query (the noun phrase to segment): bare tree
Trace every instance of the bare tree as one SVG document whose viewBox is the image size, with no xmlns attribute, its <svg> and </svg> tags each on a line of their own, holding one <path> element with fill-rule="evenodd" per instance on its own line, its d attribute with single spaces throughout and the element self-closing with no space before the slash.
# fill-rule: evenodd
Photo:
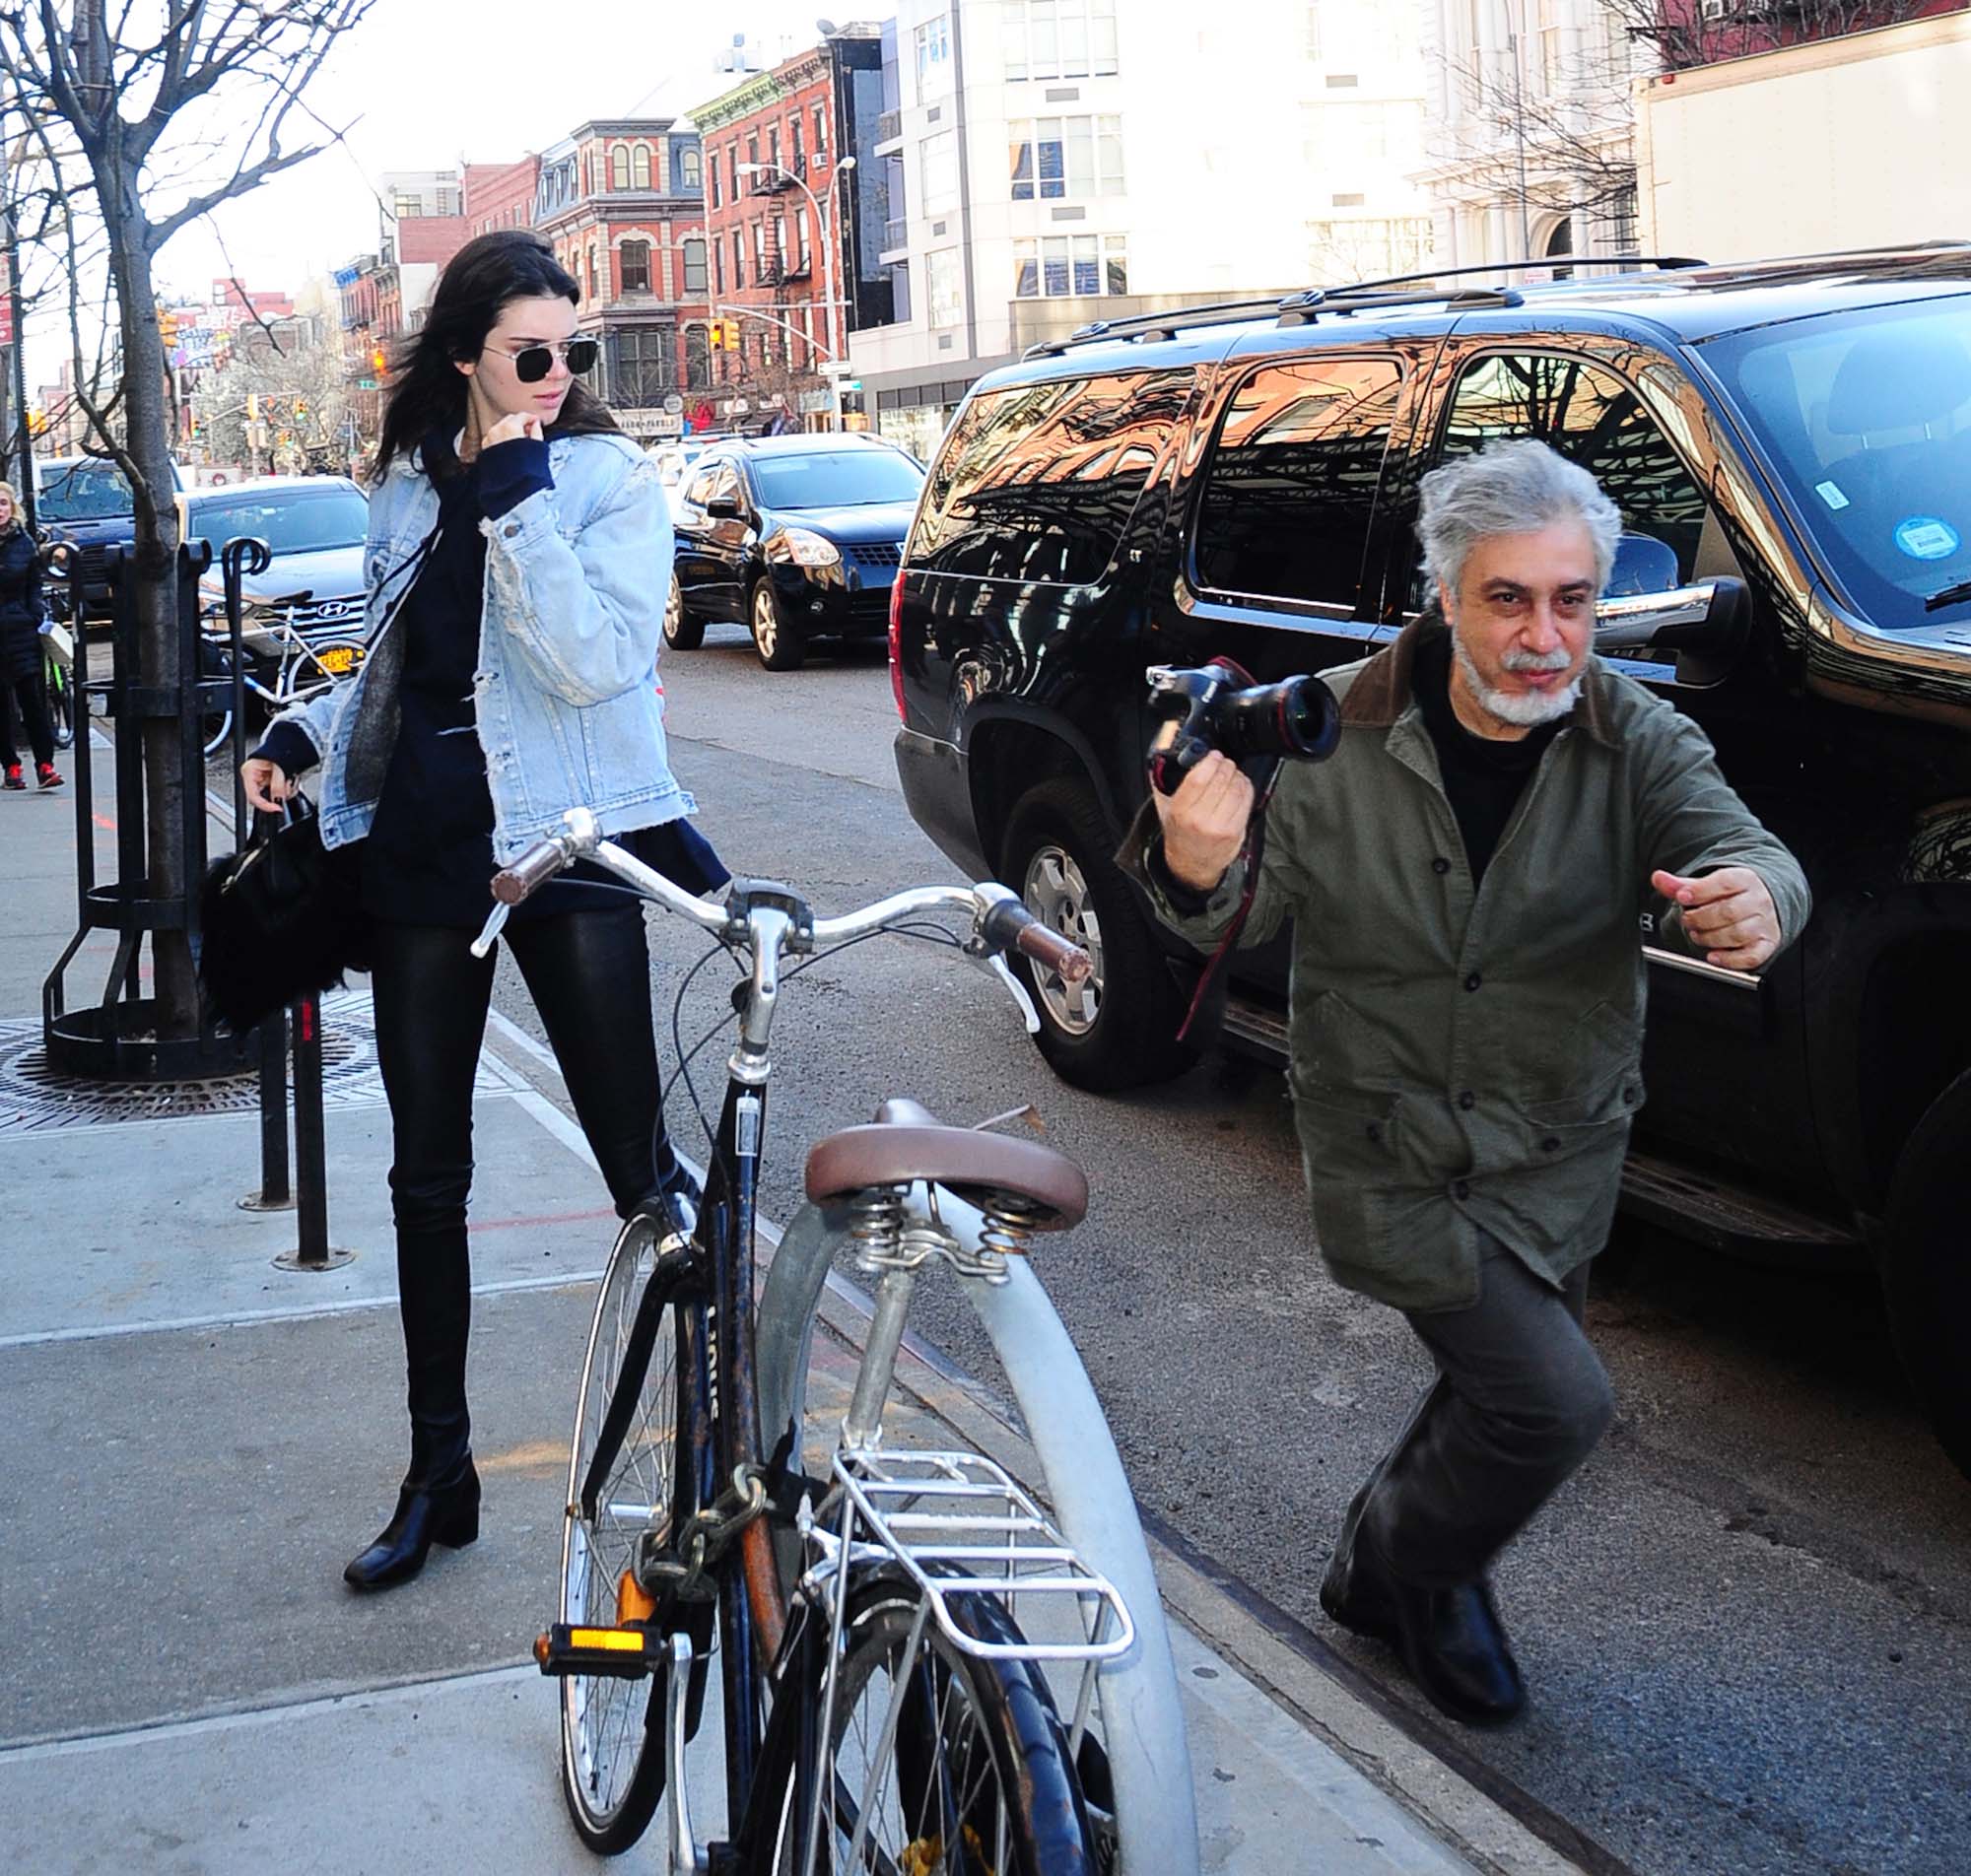
<svg viewBox="0 0 1971 1876">
<path fill-rule="evenodd" d="M 259 400 L 264 420 L 289 435 L 297 454 L 313 454 L 335 445 L 347 435 L 349 406 L 341 348 L 318 342 L 304 320 L 283 320 L 270 327 L 244 326 L 235 339 L 228 363 L 210 375 L 193 400 L 202 438 L 220 461 L 246 461 L 248 454 L 248 398 Z"/>
<path fill-rule="evenodd" d="M 1661 68 L 1675 71 L 1806 41 L 1835 37 L 1915 19 L 1926 11 L 1930 0 L 1600 0 L 1603 7 L 1626 37 L 1651 48 Z"/>
<path fill-rule="evenodd" d="M 364 18 L 374 0 L 18 0 L 0 7 L 0 71 L 54 165 L 70 160 L 86 169 L 102 238 L 122 367 L 116 413 L 79 371 L 74 394 L 88 415 L 94 441 L 121 465 L 134 491 L 140 658 L 146 687 L 173 689 L 179 681 L 173 589 L 177 524 L 170 501 L 170 427 L 164 357 L 155 309 L 153 272 L 159 251 L 184 227 L 317 153 L 333 136 L 302 101 L 333 44 Z M 164 718 L 148 723 L 145 738 L 151 896 L 171 899 L 187 886 L 177 723 Z M 184 934 L 158 933 L 153 943 L 160 1029 L 175 1036 L 195 1030 L 198 1002 Z M 299 121 L 307 128 L 297 142 L 290 127 Z"/>
</svg>

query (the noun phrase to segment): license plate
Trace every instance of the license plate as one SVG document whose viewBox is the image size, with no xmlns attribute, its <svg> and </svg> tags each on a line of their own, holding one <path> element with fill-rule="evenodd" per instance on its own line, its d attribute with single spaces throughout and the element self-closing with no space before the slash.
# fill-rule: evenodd
<svg viewBox="0 0 1971 1876">
<path fill-rule="evenodd" d="M 316 654 L 317 661 L 323 670 L 334 676 L 345 676 L 362 661 L 364 654 L 360 648 L 344 645 L 327 648 Z"/>
</svg>

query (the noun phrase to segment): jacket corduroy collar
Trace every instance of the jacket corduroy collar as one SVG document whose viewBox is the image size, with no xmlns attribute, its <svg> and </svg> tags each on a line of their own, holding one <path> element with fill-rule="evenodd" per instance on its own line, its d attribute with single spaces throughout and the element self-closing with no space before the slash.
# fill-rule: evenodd
<svg viewBox="0 0 1971 1876">
<path fill-rule="evenodd" d="M 1413 668 L 1417 648 L 1427 634 L 1450 630 L 1440 614 L 1433 610 L 1420 615 L 1391 643 L 1366 662 L 1340 702 L 1340 719 L 1345 726 L 1390 729 L 1413 702 Z M 1597 741 L 1611 749 L 1619 744 L 1609 704 L 1606 677 L 1597 659 L 1591 653 L 1584 671 L 1581 694 L 1572 713 L 1573 720 Z"/>
</svg>

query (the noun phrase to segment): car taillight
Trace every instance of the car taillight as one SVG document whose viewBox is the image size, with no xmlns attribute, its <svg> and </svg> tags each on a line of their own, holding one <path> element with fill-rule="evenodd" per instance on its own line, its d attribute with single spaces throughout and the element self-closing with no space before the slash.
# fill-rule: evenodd
<svg viewBox="0 0 1971 1876">
<path fill-rule="evenodd" d="M 892 583 L 888 620 L 888 648 L 894 700 L 900 720 L 906 720 L 904 683 L 900 657 L 902 613 L 905 588 L 905 570 L 900 565 Z"/>
</svg>

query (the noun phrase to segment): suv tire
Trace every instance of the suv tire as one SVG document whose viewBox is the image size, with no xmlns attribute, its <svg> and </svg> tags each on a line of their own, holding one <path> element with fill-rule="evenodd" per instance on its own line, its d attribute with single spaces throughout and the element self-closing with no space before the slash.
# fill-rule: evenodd
<svg viewBox="0 0 1971 1876">
<path fill-rule="evenodd" d="M 1905 1372 L 1937 1438 L 1961 1471 L 1971 1477 L 1971 1373 L 1964 1361 L 1965 1337 L 1971 1330 L 1971 1259 L 1965 1255 L 1965 1220 L 1971 1208 L 1971 1161 L 1964 1150 L 1971 1137 L 1971 1073 L 1958 1076 L 1931 1106 L 1902 1149 L 1891 1187 L 1880 1260 L 1891 1329 Z"/>
<path fill-rule="evenodd" d="M 786 623 L 770 575 L 763 575 L 754 584 L 748 602 L 749 626 L 761 663 L 767 670 L 781 672 L 798 668 L 803 661 L 806 649 L 804 637 L 799 631 Z"/>
<path fill-rule="evenodd" d="M 680 580 L 674 570 L 670 579 L 669 594 L 663 619 L 662 630 L 663 641 L 668 648 L 685 651 L 696 650 L 702 646 L 706 630 L 706 621 L 691 614 L 685 604 Z"/>
<path fill-rule="evenodd" d="M 1070 996 L 1057 979 L 1015 957 L 1010 960 L 1032 993 L 1042 1023 L 1037 1044 L 1053 1069 L 1070 1085 L 1096 1092 L 1113 1092 L 1171 1077 L 1192 1064 L 1196 1052 L 1175 1039 L 1187 1005 L 1132 885 L 1111 858 L 1116 843 L 1086 784 L 1058 777 L 1038 785 L 1021 798 L 1008 822 L 1002 875 L 1039 918 L 1092 951 L 1096 970 L 1079 996 Z M 1094 1014 L 1087 1015 L 1085 998 L 1093 990 Z"/>
</svg>

